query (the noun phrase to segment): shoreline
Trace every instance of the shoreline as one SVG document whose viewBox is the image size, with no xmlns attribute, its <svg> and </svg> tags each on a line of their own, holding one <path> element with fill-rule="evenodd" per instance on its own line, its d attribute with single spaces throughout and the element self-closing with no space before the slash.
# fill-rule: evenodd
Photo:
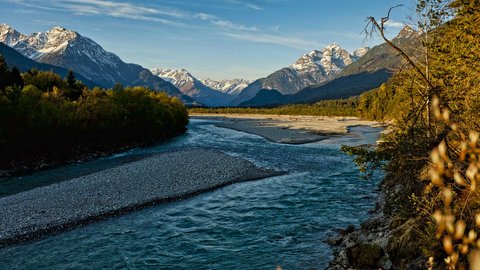
<svg viewBox="0 0 480 270">
<path fill-rule="evenodd" d="M 189 116 L 193 119 L 220 120 L 220 122 L 214 124 L 215 126 L 230 129 L 260 136 L 274 143 L 291 144 L 303 144 L 317 142 L 331 137 L 349 133 L 350 127 L 359 126 L 384 127 L 385 125 L 377 122 L 361 120 L 355 117 L 329 117 L 290 115 L 234 114 L 204 114 L 194 113 Z"/>
<path fill-rule="evenodd" d="M 373 208 L 369 212 L 369 217 L 357 227 L 351 225 L 346 228 L 340 230 L 333 236 L 325 240 L 330 246 L 333 252 L 333 257 L 326 269 L 331 270 L 356 269 L 391 269 L 392 263 L 387 252 L 390 237 L 393 233 L 390 225 L 392 221 L 389 217 L 384 214 L 385 196 L 385 187 L 382 181 L 379 185 L 379 192 Z"/>
<path fill-rule="evenodd" d="M 147 147 L 154 144 L 161 143 L 185 134 L 185 132 L 180 132 L 168 137 L 161 138 L 140 142 L 133 142 L 116 145 L 105 146 L 102 148 L 94 150 L 87 147 L 86 151 L 73 153 L 73 151 L 66 155 L 54 158 L 50 158 L 50 160 L 46 160 L 39 158 L 28 161 L 26 163 L 15 166 L 13 165 L 8 168 L 0 168 L 0 181 L 5 178 L 27 175 L 38 171 L 78 163 L 86 162 L 106 157 L 140 147 Z"/>
<path fill-rule="evenodd" d="M 198 148 L 194 148 L 161 154 L 121 166 L 51 185 L 38 188 L 6 197 L 0 198 L 0 248 L 36 240 L 89 224 L 98 221 L 128 213 L 151 206 L 188 198 L 206 192 L 211 191 L 235 183 L 256 180 L 280 175 L 285 173 L 265 168 L 261 168 L 246 160 L 217 151 Z M 178 166 L 181 164 L 189 164 L 189 166 Z"/>
</svg>

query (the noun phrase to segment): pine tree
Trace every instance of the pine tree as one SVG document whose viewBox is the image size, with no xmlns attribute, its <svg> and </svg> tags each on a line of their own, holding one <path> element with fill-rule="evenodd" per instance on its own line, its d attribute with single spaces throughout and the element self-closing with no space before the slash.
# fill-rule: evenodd
<svg viewBox="0 0 480 270">
<path fill-rule="evenodd" d="M 10 74 L 8 66 L 3 56 L 0 55 L 0 91 L 3 91 L 7 85 L 9 80 Z"/>
<path fill-rule="evenodd" d="M 113 89 L 114 92 L 120 92 L 124 90 L 124 89 L 123 85 L 117 82 L 112 89 Z"/>
<path fill-rule="evenodd" d="M 9 85 L 14 86 L 16 86 L 20 88 L 23 88 L 24 84 L 24 82 L 20 72 L 17 67 L 13 67 L 10 73 Z"/>
<path fill-rule="evenodd" d="M 75 88 L 76 79 L 74 74 L 72 70 L 70 70 L 72 69 L 68 70 L 68 75 L 67 73 L 66 79 L 67 83 L 70 88 Z"/>
</svg>

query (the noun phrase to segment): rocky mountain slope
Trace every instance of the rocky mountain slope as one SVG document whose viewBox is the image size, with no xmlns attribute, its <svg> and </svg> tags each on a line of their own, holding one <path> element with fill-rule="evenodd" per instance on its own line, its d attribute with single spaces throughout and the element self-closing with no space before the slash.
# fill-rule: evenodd
<svg viewBox="0 0 480 270">
<path fill-rule="evenodd" d="M 204 79 L 206 80 L 201 80 L 202 83 L 207 86 L 215 90 L 223 92 L 232 95 L 237 95 L 251 83 L 252 81 L 247 80 L 243 79 L 238 79 L 222 80 L 218 81 L 210 79 Z"/>
<path fill-rule="evenodd" d="M 125 63 L 116 55 L 103 49 L 100 45 L 88 38 L 81 35 L 77 32 L 60 27 L 55 27 L 45 32 L 34 33 L 28 36 L 20 33 L 5 23 L 0 26 L 0 42 L 4 43 L 18 51 L 27 57 L 38 62 L 49 64 L 67 69 L 71 69 L 75 72 L 103 87 L 111 87 L 116 83 L 120 83 L 125 86 L 145 86 L 155 90 L 167 92 L 169 94 L 180 97 L 187 103 L 195 103 L 192 99 L 183 95 L 176 87 L 169 83 L 154 75 L 147 69 L 135 64 Z"/>
<path fill-rule="evenodd" d="M 285 95 L 280 99 L 276 93 L 272 93 L 273 99 L 266 92 L 240 104 L 242 106 L 272 106 L 281 104 L 296 103 L 312 103 L 327 99 L 331 99 L 346 98 L 360 94 L 364 92 L 375 88 L 387 81 L 389 77 L 393 74 L 393 70 L 399 69 L 403 64 L 403 59 L 385 43 L 383 43 L 370 49 L 362 56 L 345 67 L 338 73 L 336 78 L 326 83 L 320 85 L 307 87 L 291 95 Z M 401 30 L 397 36 L 392 41 L 407 52 L 413 55 L 417 43 L 416 34 L 414 30 L 407 26 Z"/>
<path fill-rule="evenodd" d="M 184 94 L 198 101 L 206 106 L 216 107 L 221 106 L 226 106 L 235 97 L 227 93 L 212 89 L 204 84 L 185 69 L 176 70 L 174 69 L 162 69 L 156 68 L 151 70 L 152 74 L 161 78 L 166 81 L 170 82 L 180 90 Z"/>
<path fill-rule="evenodd" d="M 369 51 L 369 48 L 360 48 L 351 54 L 346 50 L 341 48 L 338 44 L 334 43 L 319 51 L 315 50 L 307 54 L 302 55 L 295 63 L 290 66 L 277 71 L 266 77 L 258 80 L 252 83 L 240 93 L 238 98 L 233 102 L 237 105 L 252 98 L 258 93 L 260 89 L 274 89 L 285 95 L 289 95 L 294 94 L 307 87 L 323 84 L 336 78 L 342 71 L 346 67 L 359 59 Z"/>
<path fill-rule="evenodd" d="M 52 71 L 62 77 L 66 77 L 68 70 L 63 68 L 47 64 L 37 62 L 28 58 L 20 53 L 14 49 L 0 42 L 0 54 L 5 60 L 9 67 L 14 67 L 18 68 L 21 72 L 25 72 L 30 70 L 35 69 L 43 71 Z M 75 74 L 76 78 L 82 81 L 86 86 L 92 87 L 96 85 L 95 83 L 91 81 L 79 74 Z"/>
</svg>

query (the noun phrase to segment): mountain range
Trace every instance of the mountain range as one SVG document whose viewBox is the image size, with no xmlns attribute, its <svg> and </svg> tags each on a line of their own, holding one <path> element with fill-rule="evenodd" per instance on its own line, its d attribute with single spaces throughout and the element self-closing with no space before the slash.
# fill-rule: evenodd
<svg viewBox="0 0 480 270">
<path fill-rule="evenodd" d="M 181 98 L 185 103 L 190 104 L 196 103 L 193 99 L 184 95 L 173 85 L 152 74 L 149 70 L 144 68 L 141 65 L 125 63 L 116 55 L 103 49 L 100 45 L 88 38 L 81 35 L 77 32 L 60 27 L 55 27 L 45 32 L 33 33 L 27 36 L 17 31 L 11 27 L 5 24 L 0 24 L 0 42 L 12 47 L 23 55 L 37 62 L 51 65 L 67 69 L 72 69 L 76 73 L 102 87 L 112 87 L 117 83 L 127 86 L 145 86 L 158 91 L 163 91 L 171 95 Z"/>
<path fill-rule="evenodd" d="M 177 70 L 173 69 L 164 69 L 156 68 L 151 70 L 152 74 L 161 78 L 171 83 L 175 86 L 184 94 L 196 100 L 206 106 L 216 107 L 219 106 L 227 106 L 232 101 L 235 96 L 234 91 L 229 91 L 228 87 L 225 91 L 218 89 L 213 89 L 196 78 L 190 73 L 184 69 Z M 241 87 L 236 85 L 232 85 L 233 89 Z"/>
<path fill-rule="evenodd" d="M 254 97 L 248 100 L 242 102 L 237 106 L 248 107 L 275 106 L 277 105 L 295 103 L 313 103 L 321 100 L 346 98 L 357 95 L 369 90 L 376 88 L 388 80 L 393 73 L 393 70 L 399 69 L 404 64 L 402 58 L 385 43 L 383 43 L 372 48 L 372 49 L 363 51 L 361 56 L 342 68 L 333 79 L 317 85 L 312 85 L 305 88 L 292 94 L 285 94 L 281 90 L 264 88 L 258 91 Z M 395 44 L 403 49 L 410 54 L 413 54 L 418 44 L 417 33 L 410 27 L 406 25 L 392 41 Z M 243 91 L 248 91 L 248 88 Z"/>
<path fill-rule="evenodd" d="M 208 78 L 200 81 L 207 86 L 215 90 L 223 92 L 229 94 L 233 95 L 237 95 L 251 83 L 253 81 L 242 79 L 234 79 L 220 80 L 220 81 L 209 79 Z"/>
<path fill-rule="evenodd" d="M 340 45 L 334 43 L 320 50 L 314 50 L 307 54 L 302 55 L 297 61 L 288 67 L 283 68 L 273 73 L 266 77 L 255 81 L 242 91 L 234 102 L 237 105 L 252 98 L 262 89 L 274 89 L 284 95 L 294 94 L 307 87 L 318 85 L 329 81 L 335 78 L 345 67 L 358 60 L 369 51 L 368 47 L 358 49 L 351 54 L 346 50 L 340 47 Z"/>
<path fill-rule="evenodd" d="M 37 62 L 23 55 L 14 49 L 0 42 L 0 55 L 2 55 L 9 67 L 16 67 L 22 72 L 26 72 L 32 69 L 35 69 L 45 71 L 52 71 L 62 77 L 66 77 L 68 70 L 63 68 L 47 64 Z M 86 86 L 93 87 L 97 85 L 97 84 L 84 77 L 78 74 L 76 76 L 77 79 L 82 81 Z"/>
<path fill-rule="evenodd" d="M 103 49 L 100 45 L 74 31 L 59 27 L 54 27 L 48 31 L 25 35 L 5 24 L 0 24 L 0 52 L 10 65 L 16 66 L 23 71 L 35 68 L 42 70 L 51 70 L 63 76 L 70 68 L 76 73 L 78 78 L 90 86 L 98 86 L 109 88 L 119 83 L 125 86 L 144 86 L 176 96 L 188 105 L 217 107 L 222 106 L 271 106 L 289 103 L 311 103 L 322 99 L 347 98 L 377 87 L 389 78 L 391 69 L 399 68 L 402 64 L 401 60 L 385 43 L 371 48 L 360 48 L 351 53 L 334 43 L 320 50 L 315 50 L 303 55 L 292 64 L 265 77 L 252 82 L 240 79 L 219 81 L 209 79 L 203 80 L 198 79 L 185 69 L 178 70 L 157 68 L 150 70 L 136 64 L 125 63 L 116 55 Z M 402 47 L 412 47 L 416 31 L 406 26 L 392 42 Z"/>
</svg>

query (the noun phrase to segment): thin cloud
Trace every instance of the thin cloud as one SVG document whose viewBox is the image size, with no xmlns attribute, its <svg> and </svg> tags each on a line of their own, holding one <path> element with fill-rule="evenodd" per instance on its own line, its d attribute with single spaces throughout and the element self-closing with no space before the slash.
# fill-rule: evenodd
<svg viewBox="0 0 480 270">
<path fill-rule="evenodd" d="M 278 45 L 304 50 L 309 50 L 312 48 L 316 48 L 323 47 L 326 45 L 296 37 L 292 37 L 284 36 L 274 35 L 259 33 L 224 33 L 224 35 L 229 37 L 235 39 L 253 42 L 267 44 L 271 44 Z"/>
<path fill-rule="evenodd" d="M 397 28 L 402 28 L 406 25 L 404 23 L 392 20 L 389 20 L 384 23 L 384 24 L 386 27 Z"/>
<path fill-rule="evenodd" d="M 255 26 L 249 27 L 239 24 L 237 24 L 227 20 L 220 19 L 214 15 L 203 13 L 199 13 L 193 16 L 195 18 L 210 22 L 212 24 L 221 28 L 229 30 L 244 31 L 255 32 L 260 30 Z"/>
<path fill-rule="evenodd" d="M 258 11 L 260 11 L 265 10 L 262 7 L 256 4 L 250 3 L 245 3 L 244 1 L 234 0 L 224 0 L 224 2 L 235 5 L 240 6 L 244 7 L 243 8 L 247 7 L 246 8 Z"/>
<path fill-rule="evenodd" d="M 173 19 L 184 19 L 187 15 L 177 10 L 152 8 L 144 6 L 131 4 L 126 2 L 93 0 L 44 0 L 40 1 L 36 0 L 12 0 L 10 1 L 26 7 L 54 11 L 70 12 L 75 15 L 87 16 L 88 15 L 101 15 L 113 17 L 156 22 L 171 25 L 181 26 L 185 24 L 172 20 Z M 172 18 L 170 19 L 162 18 L 162 16 Z"/>
<path fill-rule="evenodd" d="M 246 6 L 247 7 L 254 10 L 260 11 L 264 10 L 263 8 L 257 5 L 249 3 L 247 3 Z"/>
</svg>

